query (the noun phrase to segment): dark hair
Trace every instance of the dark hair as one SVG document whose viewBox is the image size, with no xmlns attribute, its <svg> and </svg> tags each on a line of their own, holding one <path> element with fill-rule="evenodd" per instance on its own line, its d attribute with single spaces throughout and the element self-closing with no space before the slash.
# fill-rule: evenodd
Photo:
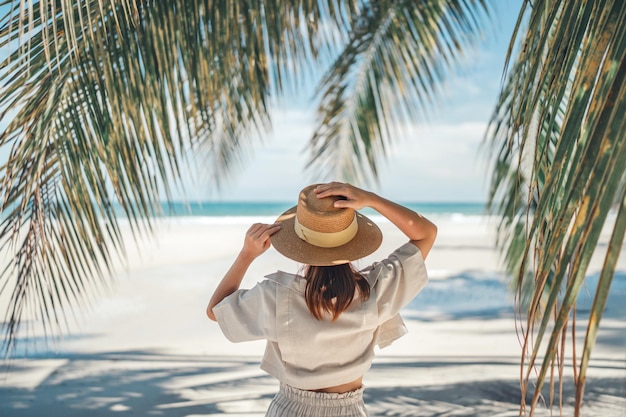
<svg viewBox="0 0 626 417">
<path fill-rule="evenodd" d="M 323 320 L 326 313 L 332 314 L 332 321 L 337 320 L 341 313 L 347 309 L 353 301 L 355 295 L 355 291 L 358 287 L 359 293 L 359 298 L 366 301 L 370 295 L 370 286 L 366 279 L 359 272 L 355 271 L 350 263 L 332 266 L 313 266 L 309 265 L 304 271 L 304 275 L 307 281 L 305 292 L 305 299 L 307 306 L 314 317 L 319 320 Z"/>
</svg>

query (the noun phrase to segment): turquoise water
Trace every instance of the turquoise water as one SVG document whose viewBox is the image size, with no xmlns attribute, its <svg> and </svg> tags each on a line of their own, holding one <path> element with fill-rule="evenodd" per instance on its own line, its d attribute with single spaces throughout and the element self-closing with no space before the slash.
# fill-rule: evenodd
<svg viewBox="0 0 626 417">
<path fill-rule="evenodd" d="M 210 201 L 198 202 L 184 202 L 177 201 L 161 203 L 157 216 L 168 218 L 184 217 L 189 218 L 214 218 L 217 222 L 220 218 L 257 217 L 275 217 L 293 206 L 296 202 L 214 202 Z M 418 203 L 410 202 L 402 204 L 424 215 L 472 216 L 470 217 L 486 215 L 484 203 L 466 202 L 424 202 Z M 114 204 L 115 213 L 122 219 L 127 216 L 119 204 Z M 371 216 L 377 214 L 373 209 L 363 209 L 361 213 Z M 0 213 L 0 219 L 5 218 L 10 209 Z"/>
<path fill-rule="evenodd" d="M 276 216 L 295 204 L 291 202 L 195 202 L 191 203 L 175 202 L 170 203 L 163 203 L 161 207 L 161 215 L 168 217 L 211 217 L 234 216 Z M 402 203 L 406 206 L 418 212 L 428 215 L 438 214 L 451 215 L 483 215 L 485 211 L 483 203 L 451 202 L 428 202 L 426 203 Z M 373 212 L 370 210 L 364 210 L 365 214 Z"/>
</svg>

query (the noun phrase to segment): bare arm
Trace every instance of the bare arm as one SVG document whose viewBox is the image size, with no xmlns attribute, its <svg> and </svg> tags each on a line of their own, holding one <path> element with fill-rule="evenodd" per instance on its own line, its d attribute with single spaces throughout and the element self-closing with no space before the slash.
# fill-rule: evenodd
<svg viewBox="0 0 626 417">
<path fill-rule="evenodd" d="M 248 268 L 255 259 L 269 248 L 270 244 L 270 236 L 274 233 L 280 230 L 280 224 L 266 225 L 268 224 L 254 224 L 249 229 L 246 234 L 243 247 L 233 264 L 227 272 L 216 289 L 207 307 L 207 315 L 211 320 L 216 321 L 216 318 L 213 312 L 213 308 L 225 298 L 239 289 L 242 280 Z"/>
<path fill-rule="evenodd" d="M 401 230 L 410 240 L 410 242 L 417 246 L 425 259 L 433 246 L 437 233 L 437 227 L 427 219 L 421 215 L 403 206 L 381 197 L 374 193 L 363 190 L 348 184 L 334 182 L 320 185 L 315 190 L 319 198 L 334 196 L 343 196 L 347 200 L 339 200 L 335 202 L 335 207 L 347 207 L 359 210 L 365 207 L 369 207 L 377 211 L 389 220 Z"/>
</svg>

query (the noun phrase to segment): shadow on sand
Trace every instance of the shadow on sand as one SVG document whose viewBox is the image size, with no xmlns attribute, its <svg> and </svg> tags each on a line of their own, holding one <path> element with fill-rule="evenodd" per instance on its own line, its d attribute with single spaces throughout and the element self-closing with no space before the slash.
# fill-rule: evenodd
<svg viewBox="0 0 626 417">
<path fill-rule="evenodd" d="M 258 358 L 236 357 L 206 357 L 158 354 L 145 351 L 131 351 L 88 355 L 62 355 L 47 359 L 16 360 L 12 365 L 11 373 L 0 381 L 0 415 L 13 417 L 30 416 L 66 417 L 75 416 L 169 416 L 262 416 L 277 389 L 276 380 L 260 372 Z M 375 378 L 365 392 L 365 399 L 372 416 L 497 416 L 502 417 L 517 416 L 521 397 L 518 382 L 514 380 L 475 380 L 442 385 L 419 383 L 399 378 L 396 384 L 377 384 Z M 615 417 L 625 415 L 626 401 L 623 397 L 626 389 L 626 378 L 600 378 L 589 381 L 585 396 L 587 416 Z M 491 362 L 486 358 L 428 358 L 394 358 L 388 363 L 375 364 L 371 372 L 393 375 L 410 368 L 412 372 L 443 372 L 451 367 L 477 366 L 487 362 L 490 366 L 515 367 L 515 358 L 499 362 Z M 565 389 L 565 405 L 573 402 L 573 389 Z M 604 366 L 623 370 L 623 363 L 605 362 Z"/>
</svg>

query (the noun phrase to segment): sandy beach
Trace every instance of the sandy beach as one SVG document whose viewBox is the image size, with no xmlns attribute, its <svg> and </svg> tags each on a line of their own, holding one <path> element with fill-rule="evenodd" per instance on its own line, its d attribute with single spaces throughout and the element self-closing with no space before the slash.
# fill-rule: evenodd
<svg viewBox="0 0 626 417">
<path fill-rule="evenodd" d="M 235 219 L 231 221 L 191 220 L 183 218 L 160 224 L 156 231 L 157 240 L 145 239 L 136 248 L 130 243 L 127 266 L 118 268 L 112 287 L 96 297 L 71 325 L 73 333 L 46 347 L 40 343 L 34 352 L 30 342 L 28 357 L 13 359 L 11 371 L 0 378 L 0 417 L 38 416 L 63 417 L 74 416 L 263 416 L 279 384 L 259 369 L 259 361 L 264 349 L 264 342 L 230 344 L 204 313 L 210 295 L 240 248 L 244 232 L 253 219 Z M 483 217 L 461 218 L 449 217 L 433 218 L 439 228 L 439 238 L 427 261 L 431 279 L 429 285 L 403 312 L 410 334 L 380 352 L 365 379 L 365 399 L 371 416 L 518 416 L 520 399 L 519 379 L 521 350 L 513 314 L 513 302 L 494 247 L 494 229 Z M 626 255 L 623 250 L 599 338 L 591 359 L 583 416 L 612 417 L 626 416 Z M 249 287 L 275 269 L 295 271 L 298 266 L 271 249 L 252 265 L 242 287 Z M 382 223 L 384 243 L 376 253 L 359 263 L 361 267 L 388 254 L 405 240 L 389 223 Z M 574 390 L 572 382 L 571 352 L 568 356 L 565 381 L 564 416 L 571 416 Z M 602 259 L 596 258 L 589 271 L 590 279 L 601 267 Z M 580 302 L 579 324 L 584 321 L 586 300 Z M 536 416 L 549 416 L 545 407 Z M 577 335 L 584 338 L 582 326 Z"/>
</svg>

